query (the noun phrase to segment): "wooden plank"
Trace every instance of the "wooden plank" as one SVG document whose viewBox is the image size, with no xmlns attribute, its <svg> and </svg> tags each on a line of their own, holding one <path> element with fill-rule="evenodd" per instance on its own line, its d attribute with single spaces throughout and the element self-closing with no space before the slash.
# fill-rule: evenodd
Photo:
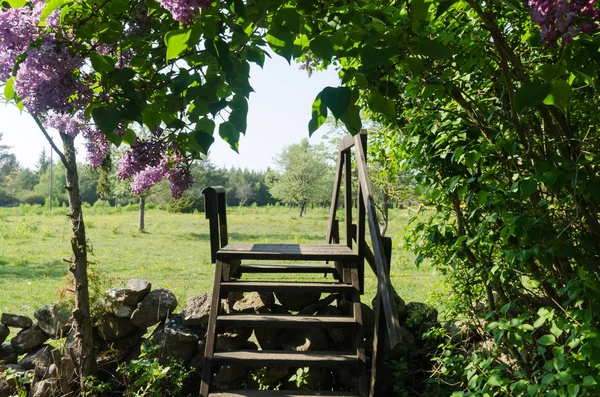
<svg viewBox="0 0 600 397">
<path fill-rule="evenodd" d="M 346 260 L 355 261 L 358 255 L 345 245 L 337 244 L 266 244 L 238 243 L 236 244 L 229 244 L 218 251 L 216 257 L 218 260 L 225 261 L 232 259 L 274 260 L 305 260 L 309 261 L 313 260 L 342 261 Z"/>
<path fill-rule="evenodd" d="M 351 271 L 352 284 L 355 288 L 352 295 L 353 307 L 353 314 L 356 325 L 355 342 L 356 349 L 359 362 L 358 370 L 359 382 L 359 395 L 362 397 L 367 397 L 368 395 L 369 386 L 367 381 L 366 364 L 366 358 L 364 340 L 363 320 L 362 311 L 362 307 L 360 302 L 359 281 L 358 269 L 354 266 Z"/>
<path fill-rule="evenodd" d="M 367 166 L 361 138 L 355 136 L 356 152 L 356 158 L 358 170 L 358 176 L 361 187 L 361 192 L 365 201 L 368 220 L 377 272 L 378 282 L 378 291 L 381 295 L 382 304 L 386 320 L 387 330 L 392 348 L 402 341 L 399 330 L 400 324 L 395 303 L 391 294 L 391 283 L 389 275 L 386 270 L 388 267 L 387 260 L 385 256 L 385 249 L 380 232 L 374 200 L 371 193 L 371 189 L 367 171 Z"/>
<path fill-rule="evenodd" d="M 238 270 L 239 274 L 248 273 L 276 273 L 280 274 L 282 273 L 286 274 L 303 273 L 313 273 L 317 274 L 322 273 L 334 273 L 336 270 L 334 266 L 326 265 L 300 265 L 278 264 L 243 264 Z"/>
<path fill-rule="evenodd" d="M 221 287 L 222 271 L 222 263 L 217 261 L 216 265 L 213 290 L 210 313 L 207 328 L 207 335 L 205 343 L 204 364 L 201 381 L 200 394 L 201 397 L 207 397 L 209 392 L 212 375 L 212 361 L 216 343 L 216 321 L 219 307 Z"/>
<path fill-rule="evenodd" d="M 221 290 L 225 292 L 237 291 L 246 292 L 251 292 L 255 291 L 260 292 L 288 292 L 292 291 L 296 293 L 328 292 L 331 293 L 351 293 L 354 288 L 352 285 L 339 283 L 299 282 L 273 282 L 251 281 L 233 281 L 229 282 L 221 282 Z"/>
<path fill-rule="evenodd" d="M 339 202 L 339 196 L 342 176 L 343 166 L 343 157 L 341 152 L 339 152 L 337 161 L 336 174 L 334 181 L 330 211 L 328 223 L 328 227 L 326 237 L 325 244 L 339 243 L 339 234 L 336 242 L 335 240 L 335 233 L 336 213 Z"/>
<path fill-rule="evenodd" d="M 380 295 L 377 294 L 374 305 L 375 325 L 373 343 L 373 349 L 371 367 L 371 375 L 369 397 L 378 397 L 379 386 L 381 379 L 378 378 L 378 373 L 380 373 L 384 364 L 384 357 L 386 333 L 386 321 L 381 308 L 381 302 Z"/>
<path fill-rule="evenodd" d="M 220 239 L 220 247 L 225 247 L 228 243 L 228 233 L 226 211 L 226 196 L 224 188 L 223 191 L 217 193 L 217 205 L 219 221 Z"/>
<path fill-rule="evenodd" d="M 267 366 L 298 366 L 334 368 L 335 367 L 347 368 L 350 366 L 357 366 L 358 362 L 356 354 L 340 354 L 340 352 L 303 352 L 281 351 L 264 350 L 260 351 L 234 350 L 230 351 L 213 353 L 213 362 L 223 365 L 260 367 Z"/>
<path fill-rule="evenodd" d="M 342 328 L 352 327 L 356 324 L 355 319 L 351 316 L 322 316 L 304 315 L 258 314 L 222 314 L 217 317 L 218 326 L 230 326 L 272 328 L 317 328 L 344 327 Z"/>
<path fill-rule="evenodd" d="M 351 151 L 344 152 L 344 172 L 345 176 L 344 185 L 344 196 L 345 200 L 344 204 L 345 222 L 345 235 L 346 243 L 348 247 L 352 248 L 352 209 L 353 205 L 352 188 L 352 174 L 351 153 Z"/>
<path fill-rule="evenodd" d="M 209 397 L 302 397 L 309 396 L 332 397 L 355 397 L 359 395 L 355 392 L 351 391 L 317 391 L 295 390 L 226 390 L 228 391 L 216 392 L 209 394 Z"/>
<path fill-rule="evenodd" d="M 357 238 L 358 260 L 359 289 L 361 294 L 364 294 L 364 269 L 365 255 L 364 251 L 365 233 L 366 229 L 365 224 L 366 211 L 365 206 L 365 202 L 362 193 L 361 185 L 359 183 L 358 190 L 358 210 L 356 238 Z M 363 144 L 362 148 L 365 161 L 367 157 L 367 137 L 366 130 L 361 130 L 360 138 Z"/>
<path fill-rule="evenodd" d="M 355 137 L 350 134 L 346 134 L 348 135 L 343 136 L 340 142 L 339 147 L 339 151 L 345 151 L 353 147 L 354 145 L 354 138 Z"/>
</svg>

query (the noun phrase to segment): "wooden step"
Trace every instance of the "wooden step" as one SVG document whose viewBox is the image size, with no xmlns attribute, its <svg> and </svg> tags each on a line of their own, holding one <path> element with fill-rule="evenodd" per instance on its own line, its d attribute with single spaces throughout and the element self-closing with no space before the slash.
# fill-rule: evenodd
<svg viewBox="0 0 600 397">
<path fill-rule="evenodd" d="M 315 391 L 293 390 L 288 391 L 284 390 L 269 390 L 265 391 L 255 390 L 227 390 L 229 391 L 214 392 L 209 394 L 209 397 L 301 397 L 310 396 L 333 397 L 355 397 L 360 395 L 358 393 L 351 391 Z"/>
<path fill-rule="evenodd" d="M 314 328 L 345 327 L 352 327 L 357 324 L 352 316 L 334 316 L 296 315 L 262 314 L 222 314 L 217 317 L 217 321 L 218 325 L 230 326 L 272 328 Z"/>
<path fill-rule="evenodd" d="M 307 260 L 340 261 L 352 262 L 357 260 L 358 256 L 352 249 L 345 245 L 339 244 L 263 244 L 240 243 L 236 244 L 229 244 L 220 249 L 216 254 L 216 260 L 225 261 L 233 259 L 276 260 Z"/>
<path fill-rule="evenodd" d="M 229 292 L 233 291 L 248 292 L 283 292 L 306 293 L 320 292 L 327 293 L 350 293 L 354 290 L 353 286 L 349 284 L 325 282 L 273 282 L 251 281 L 229 281 L 220 283 L 221 292 Z"/>
<path fill-rule="evenodd" d="M 242 264 L 237 271 L 240 273 L 281 273 L 285 274 L 300 273 L 312 273 L 316 274 L 333 273 L 336 271 L 335 266 L 319 265 L 300 265 L 278 264 Z"/>
<path fill-rule="evenodd" d="M 330 368 L 337 367 L 341 367 L 345 368 L 358 365 L 358 360 L 356 354 L 340 354 L 340 352 L 303 352 L 263 350 L 259 351 L 233 350 L 231 351 L 215 352 L 213 356 L 213 363 L 221 365 L 244 366 L 262 367 L 285 366 L 320 367 Z"/>
</svg>

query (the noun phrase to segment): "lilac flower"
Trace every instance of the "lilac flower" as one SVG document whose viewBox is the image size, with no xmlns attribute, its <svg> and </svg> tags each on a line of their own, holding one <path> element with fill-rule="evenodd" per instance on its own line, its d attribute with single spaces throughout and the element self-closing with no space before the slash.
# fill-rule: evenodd
<svg viewBox="0 0 600 397">
<path fill-rule="evenodd" d="M 208 8 L 213 0 L 159 0 L 159 4 L 165 9 L 170 12 L 174 20 L 181 22 L 185 25 L 190 24 L 194 16 L 198 14 L 198 10 L 204 8 Z"/>
<path fill-rule="evenodd" d="M 34 39 L 38 37 L 37 23 L 32 14 L 32 9 L 26 6 L 21 8 L 11 8 L 4 10 L 0 10 L 0 81 L 7 81 L 10 77 L 17 57 L 25 51 Z"/>
<path fill-rule="evenodd" d="M 80 119 L 79 115 L 73 116 L 69 114 L 63 113 L 52 113 L 47 116 L 45 122 L 46 126 L 53 128 L 60 132 L 75 138 L 85 127 L 83 120 Z"/>
<path fill-rule="evenodd" d="M 140 194 L 166 177 L 166 172 L 161 164 L 156 166 L 151 166 L 146 168 L 134 175 L 133 179 L 131 183 L 131 188 L 132 192 L 136 194 Z"/>
<path fill-rule="evenodd" d="M 117 168 L 117 173 L 120 179 L 124 180 L 132 177 L 144 169 L 149 166 L 151 167 L 159 165 L 165 152 L 165 146 L 163 142 L 145 141 L 138 140 L 131 144 L 131 149 L 127 151 L 122 155 Z"/>
<path fill-rule="evenodd" d="M 104 134 L 99 131 L 96 127 L 92 127 L 87 129 L 84 134 L 87 141 L 86 145 L 87 153 L 87 159 L 92 167 L 99 167 L 103 163 L 104 159 L 110 150 L 110 142 L 107 141 Z"/>
<path fill-rule="evenodd" d="M 58 112 L 66 112 L 74 108 L 82 108 L 86 105 L 84 98 L 89 98 L 89 87 L 75 77 L 74 71 L 82 65 L 82 58 L 74 54 L 51 35 L 47 35 L 40 48 L 32 48 L 27 52 L 27 56 L 18 70 L 14 87 L 16 92 L 22 99 L 25 106 L 30 113 L 36 114 L 50 110 Z M 78 94 L 78 101 L 72 101 L 71 96 Z"/>
<path fill-rule="evenodd" d="M 541 28 L 541 43 L 545 43 L 548 48 L 556 46 L 557 41 L 561 38 L 563 47 L 568 45 L 578 34 L 598 29 L 597 21 L 600 17 L 600 10 L 595 7 L 595 0 L 528 0 L 529 12 L 533 21 Z"/>
<path fill-rule="evenodd" d="M 178 199 L 183 195 L 183 192 L 191 187 L 193 183 L 193 178 L 189 171 L 179 168 L 172 168 L 168 173 L 167 177 L 170 183 L 171 194 L 173 198 Z"/>
</svg>

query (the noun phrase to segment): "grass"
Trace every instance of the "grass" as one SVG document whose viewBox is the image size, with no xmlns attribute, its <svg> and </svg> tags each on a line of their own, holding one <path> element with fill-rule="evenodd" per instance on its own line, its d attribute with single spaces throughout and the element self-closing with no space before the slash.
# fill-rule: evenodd
<svg viewBox="0 0 600 397">
<path fill-rule="evenodd" d="M 154 209 L 146 210 L 146 231 L 137 231 L 137 213 L 135 207 L 111 208 L 84 208 L 84 215 L 87 226 L 87 235 L 93 249 L 89 259 L 94 262 L 93 268 L 99 275 L 94 282 L 99 289 L 124 286 L 127 279 L 135 277 L 147 279 L 156 287 L 170 288 L 179 300 L 180 309 L 189 297 L 212 289 L 214 268 L 210 261 L 208 223 L 203 214 L 173 214 Z M 67 208 L 58 208 L 50 212 L 40 207 L 0 208 L 0 311 L 29 315 L 39 306 L 59 300 L 59 291 L 64 288 L 68 265 L 63 259 L 70 257 L 70 222 L 66 216 Z M 298 218 L 296 211 L 282 207 L 228 208 L 228 222 L 231 242 L 273 243 L 323 243 L 327 225 L 328 209 L 309 209 L 305 216 Z M 400 249 L 396 244 L 400 240 L 396 237 L 391 270 L 392 282 L 400 295 L 407 301 L 425 301 L 432 287 L 440 278 L 433 269 L 426 265 L 416 268 L 411 254 Z M 406 212 L 395 210 L 391 212 L 388 236 L 402 236 L 408 219 Z M 376 277 L 367 267 L 365 281 L 365 302 L 370 302 L 376 290 Z"/>
</svg>

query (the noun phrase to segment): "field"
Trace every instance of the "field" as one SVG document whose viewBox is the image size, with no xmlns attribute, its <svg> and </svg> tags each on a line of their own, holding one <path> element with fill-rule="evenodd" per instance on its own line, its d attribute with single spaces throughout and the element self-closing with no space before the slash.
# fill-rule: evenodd
<svg viewBox="0 0 600 397">
<path fill-rule="evenodd" d="M 137 207 L 109 208 L 84 208 L 88 239 L 93 249 L 91 259 L 95 273 L 92 285 L 98 290 L 123 286 L 128 278 L 143 278 L 151 282 L 154 287 L 165 287 L 171 289 L 179 300 L 180 307 L 184 306 L 188 297 L 212 290 L 213 266 L 210 262 L 208 224 L 203 214 L 173 214 L 155 209 L 147 210 L 145 232 L 137 231 Z M 0 208 L 0 311 L 29 315 L 39 306 L 59 300 L 59 292 L 70 285 L 65 281 L 68 265 L 63 259 L 70 257 L 70 222 L 66 216 L 67 208 L 57 208 L 51 212 L 40 207 L 23 206 L 19 208 Z M 324 241 L 328 216 L 327 209 L 309 209 L 305 216 L 298 219 L 296 211 L 281 207 L 228 208 L 230 242 L 257 242 L 319 243 Z M 398 243 L 408 220 L 406 211 L 394 210 L 390 215 L 390 224 L 387 235 L 395 237 L 391 272 L 392 282 L 398 292 L 407 302 L 415 300 L 425 301 L 440 277 L 427 265 L 416 268 L 411 254 L 401 250 Z M 375 293 L 376 281 L 374 274 L 367 268 L 364 301 L 369 303 Z"/>
</svg>

